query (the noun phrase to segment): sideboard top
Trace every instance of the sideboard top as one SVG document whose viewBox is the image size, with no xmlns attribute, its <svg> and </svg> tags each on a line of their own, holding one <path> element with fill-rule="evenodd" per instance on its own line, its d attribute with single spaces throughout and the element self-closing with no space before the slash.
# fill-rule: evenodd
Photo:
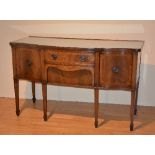
<svg viewBox="0 0 155 155">
<path fill-rule="evenodd" d="M 137 49 L 142 49 L 143 45 L 144 45 L 144 41 L 136 40 L 111 40 L 95 39 L 91 39 L 73 38 L 67 38 L 49 37 L 40 37 L 30 36 L 28 37 L 14 41 L 10 43 L 11 45 L 20 44 L 26 44 L 33 45 L 44 46 L 61 47 L 78 48 L 88 48 L 92 49 L 108 48 L 120 48 Z"/>
</svg>

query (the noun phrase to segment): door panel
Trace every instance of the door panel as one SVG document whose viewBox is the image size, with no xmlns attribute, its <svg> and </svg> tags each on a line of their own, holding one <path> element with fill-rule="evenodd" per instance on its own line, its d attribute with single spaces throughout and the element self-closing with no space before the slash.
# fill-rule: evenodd
<svg viewBox="0 0 155 155">
<path fill-rule="evenodd" d="M 30 48 L 18 47 L 16 50 L 16 55 L 17 69 L 17 73 L 19 77 L 20 78 L 21 78 L 34 81 L 41 81 L 41 63 L 39 50 L 38 52 L 37 49 Z"/>
<path fill-rule="evenodd" d="M 130 88 L 132 83 L 132 58 L 133 60 L 132 52 L 115 50 L 107 50 L 100 54 L 100 84 L 102 87 L 115 89 L 118 88 Z"/>
</svg>

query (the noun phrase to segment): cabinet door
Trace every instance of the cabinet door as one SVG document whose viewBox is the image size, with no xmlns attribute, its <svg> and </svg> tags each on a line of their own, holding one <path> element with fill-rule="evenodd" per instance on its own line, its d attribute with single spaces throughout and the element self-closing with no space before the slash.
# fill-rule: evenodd
<svg viewBox="0 0 155 155">
<path fill-rule="evenodd" d="M 108 89 L 130 89 L 132 84 L 132 69 L 133 55 L 132 51 L 115 49 L 112 50 L 108 49 L 110 50 L 105 50 L 104 52 L 100 54 L 100 86 L 105 88 Z"/>
<path fill-rule="evenodd" d="M 24 79 L 34 81 L 41 81 L 41 63 L 40 54 L 38 50 L 33 48 L 23 47 L 19 47 L 17 48 L 16 49 L 16 59 L 17 71 L 18 77 Z"/>
</svg>

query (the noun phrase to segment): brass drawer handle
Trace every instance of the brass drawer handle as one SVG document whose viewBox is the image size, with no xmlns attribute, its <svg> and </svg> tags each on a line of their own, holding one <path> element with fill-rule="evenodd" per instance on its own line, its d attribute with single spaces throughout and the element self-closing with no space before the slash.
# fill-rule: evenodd
<svg viewBox="0 0 155 155">
<path fill-rule="evenodd" d="M 30 60 L 26 60 L 25 63 L 26 66 L 28 67 L 32 66 L 32 61 Z"/>
<path fill-rule="evenodd" d="M 53 60 L 56 60 L 58 58 L 57 54 L 52 54 L 51 56 Z"/>
<path fill-rule="evenodd" d="M 80 61 L 83 62 L 88 61 L 88 56 L 80 56 Z"/>
<path fill-rule="evenodd" d="M 120 69 L 119 67 L 115 66 L 113 67 L 112 68 L 112 72 L 115 73 L 119 73 Z"/>
</svg>

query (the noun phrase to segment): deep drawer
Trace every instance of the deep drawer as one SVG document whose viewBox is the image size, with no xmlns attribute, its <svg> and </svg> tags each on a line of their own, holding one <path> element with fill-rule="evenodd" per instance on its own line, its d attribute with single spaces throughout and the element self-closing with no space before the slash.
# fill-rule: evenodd
<svg viewBox="0 0 155 155">
<path fill-rule="evenodd" d="M 47 79 L 48 83 L 59 85 L 69 86 L 90 87 L 94 86 L 94 69 L 93 67 L 77 66 L 72 67 L 72 66 L 53 65 L 49 65 L 47 69 Z"/>
</svg>

